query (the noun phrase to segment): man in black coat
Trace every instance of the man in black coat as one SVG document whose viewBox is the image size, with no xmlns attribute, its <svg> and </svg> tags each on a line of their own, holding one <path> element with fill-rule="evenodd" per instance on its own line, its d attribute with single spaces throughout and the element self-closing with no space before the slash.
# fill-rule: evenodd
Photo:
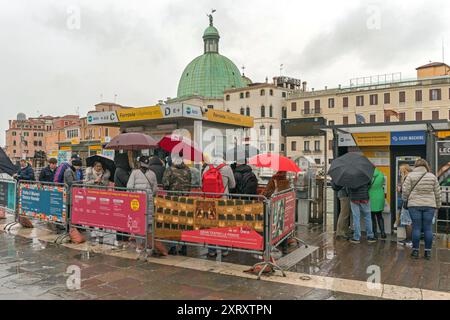
<svg viewBox="0 0 450 320">
<path fill-rule="evenodd" d="M 131 169 L 128 158 L 128 155 L 125 153 L 120 153 L 122 154 L 117 154 L 115 158 L 116 169 L 115 173 L 114 178 L 115 187 L 120 188 L 127 188 L 127 184 L 130 177 Z"/>
<path fill-rule="evenodd" d="M 54 183 L 54 179 L 57 168 L 58 161 L 54 158 L 51 158 L 49 161 L 49 165 L 42 170 L 39 176 L 39 181 L 42 182 L 50 183 Z"/>
<path fill-rule="evenodd" d="M 26 160 L 22 159 L 21 161 L 20 159 L 20 168 L 17 174 L 14 175 L 15 178 L 20 181 L 35 181 L 35 176 L 33 168 L 31 166 Z"/>
<path fill-rule="evenodd" d="M 236 188 L 232 191 L 236 194 L 251 195 L 257 195 L 258 181 L 256 175 L 252 172 L 252 168 L 243 161 L 241 163 L 237 162 L 236 167 L 234 171 L 234 175 L 236 183 Z"/>
<path fill-rule="evenodd" d="M 164 164 L 162 160 L 159 157 L 155 156 L 150 159 L 149 168 L 149 169 L 155 173 L 157 180 L 158 185 L 161 185 L 162 183 L 165 170 Z"/>
</svg>

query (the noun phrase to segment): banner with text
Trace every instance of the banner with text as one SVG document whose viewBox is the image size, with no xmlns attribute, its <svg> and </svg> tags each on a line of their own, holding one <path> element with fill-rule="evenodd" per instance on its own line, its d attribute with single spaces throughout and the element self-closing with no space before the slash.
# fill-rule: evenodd
<svg viewBox="0 0 450 320">
<path fill-rule="evenodd" d="M 63 186 L 47 185 L 36 184 L 20 183 L 19 188 L 19 215 L 26 216 L 37 219 L 50 222 L 62 223 L 66 223 L 67 213 L 66 203 L 67 195 L 66 191 Z"/>
<path fill-rule="evenodd" d="M 290 233 L 295 230 L 295 219 L 296 193 L 294 191 L 282 194 L 271 199 L 271 219 L 270 219 L 272 226 L 271 231 L 272 229 L 271 240 L 273 245 L 277 244 L 281 240 Z"/>
<path fill-rule="evenodd" d="M 16 183 L 13 181 L 6 181 L 2 180 L 1 182 L 0 180 L 0 207 L 10 211 L 14 212 L 16 207 Z"/>
<path fill-rule="evenodd" d="M 86 188 L 73 188 L 72 193 L 72 202 L 71 223 L 88 227 L 95 227 L 142 236 L 146 236 L 147 195 L 141 192 L 131 192 L 115 191 Z"/>
</svg>

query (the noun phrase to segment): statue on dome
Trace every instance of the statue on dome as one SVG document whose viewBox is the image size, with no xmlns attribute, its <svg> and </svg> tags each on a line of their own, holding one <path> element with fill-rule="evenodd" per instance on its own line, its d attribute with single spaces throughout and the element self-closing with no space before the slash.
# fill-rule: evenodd
<svg viewBox="0 0 450 320">
<path fill-rule="evenodd" d="M 213 9 L 211 10 L 211 14 L 207 14 L 207 15 L 209 18 L 210 26 L 213 26 L 213 13 L 217 12 L 215 11 L 217 10 Z"/>
</svg>

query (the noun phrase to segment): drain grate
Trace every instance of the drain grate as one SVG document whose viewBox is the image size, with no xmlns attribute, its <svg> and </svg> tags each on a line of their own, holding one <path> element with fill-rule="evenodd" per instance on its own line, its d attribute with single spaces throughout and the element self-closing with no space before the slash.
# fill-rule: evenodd
<svg viewBox="0 0 450 320">
<path fill-rule="evenodd" d="M 288 270 L 290 269 L 296 265 L 305 258 L 307 257 L 320 248 L 318 247 L 312 246 L 308 246 L 308 248 L 302 246 L 291 253 L 285 256 L 278 260 L 277 259 L 277 264 L 284 270 Z"/>
</svg>

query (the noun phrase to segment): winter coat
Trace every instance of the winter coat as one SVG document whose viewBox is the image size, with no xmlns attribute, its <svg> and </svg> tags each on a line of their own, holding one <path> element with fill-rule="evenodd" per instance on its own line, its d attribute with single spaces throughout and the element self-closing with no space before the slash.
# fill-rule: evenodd
<svg viewBox="0 0 450 320">
<path fill-rule="evenodd" d="M 232 190 L 236 187 L 236 183 L 235 179 L 234 174 L 230 166 L 226 165 L 224 167 L 220 169 L 220 172 L 222 176 L 223 185 L 225 189 L 223 194 L 229 194 L 231 189 Z M 210 171 L 210 166 L 206 166 L 203 172 L 203 177 L 209 169 Z"/>
<path fill-rule="evenodd" d="M 116 168 L 114 177 L 114 181 L 115 187 L 120 188 L 127 188 L 127 184 L 129 180 L 131 171 L 131 168 L 129 164 L 128 155 L 126 154 L 118 154 L 115 158 L 115 162 Z"/>
<path fill-rule="evenodd" d="M 46 166 L 41 172 L 39 176 L 39 181 L 42 182 L 50 183 L 54 183 L 54 179 L 56 171 L 56 168 L 55 170 L 51 170 L 50 166 Z"/>
<path fill-rule="evenodd" d="M 151 195 L 155 195 L 158 189 L 157 180 L 156 176 L 152 170 L 148 170 L 144 173 L 141 169 L 135 169 L 131 174 L 127 186 L 128 189 L 138 189 L 147 190 L 151 193 L 150 198 L 152 198 Z"/>
<path fill-rule="evenodd" d="M 402 187 L 402 197 L 403 201 L 408 201 L 408 207 L 423 207 L 440 208 L 442 203 L 441 190 L 438 180 L 434 174 L 428 173 L 425 167 L 417 167 L 408 175 Z M 424 177 L 418 182 L 422 176 Z"/>
<path fill-rule="evenodd" d="M 70 167 L 66 169 L 64 173 L 64 184 L 70 188 L 74 184 L 83 182 L 81 180 L 77 179 L 76 169 L 74 167 Z"/>
<path fill-rule="evenodd" d="M 194 186 L 201 186 L 202 184 L 201 174 L 200 170 L 194 167 L 190 167 L 191 175 L 191 185 Z"/>
<path fill-rule="evenodd" d="M 234 174 L 236 185 L 235 190 L 234 188 L 233 193 L 240 194 L 257 195 L 258 181 L 256 176 L 253 172 L 251 167 L 247 165 L 240 165 L 234 170 Z"/>
<path fill-rule="evenodd" d="M 174 165 L 170 167 L 165 170 L 162 183 L 165 190 L 172 191 L 178 191 L 191 192 L 191 183 L 192 179 L 191 170 L 183 163 L 180 165 Z"/>
<path fill-rule="evenodd" d="M 271 198 L 273 195 L 289 189 L 291 186 L 289 181 L 286 177 L 285 175 L 276 173 L 278 174 L 273 175 L 267 186 L 263 193 L 263 195 L 267 198 Z"/>
<path fill-rule="evenodd" d="M 100 183 L 96 183 L 97 177 L 99 176 L 95 171 L 93 167 L 90 167 L 86 169 L 86 179 L 85 184 L 88 185 L 95 185 L 95 184 L 103 186 L 108 186 L 110 181 L 109 180 L 111 176 L 111 174 L 109 170 L 105 169 L 101 175 L 101 181 Z"/>
<path fill-rule="evenodd" d="M 35 181 L 35 176 L 34 171 L 30 165 L 28 163 L 27 166 L 24 168 L 20 168 L 17 174 L 18 176 L 18 180 L 29 181 Z"/>
<path fill-rule="evenodd" d="M 163 176 L 164 176 L 165 168 L 163 163 L 160 159 L 156 157 L 152 157 L 150 160 L 149 167 L 149 169 L 153 171 L 155 173 L 157 180 L 158 184 L 162 184 Z"/>
<path fill-rule="evenodd" d="M 372 181 L 372 183 L 369 190 L 369 194 L 371 209 L 372 212 L 380 212 L 384 211 L 385 202 L 385 198 L 384 183 L 385 182 L 384 175 L 379 169 L 375 169 L 374 175 Z"/>
<path fill-rule="evenodd" d="M 370 200 L 369 193 L 369 184 L 365 184 L 357 188 L 348 188 L 350 201 L 368 201 Z"/>
</svg>

